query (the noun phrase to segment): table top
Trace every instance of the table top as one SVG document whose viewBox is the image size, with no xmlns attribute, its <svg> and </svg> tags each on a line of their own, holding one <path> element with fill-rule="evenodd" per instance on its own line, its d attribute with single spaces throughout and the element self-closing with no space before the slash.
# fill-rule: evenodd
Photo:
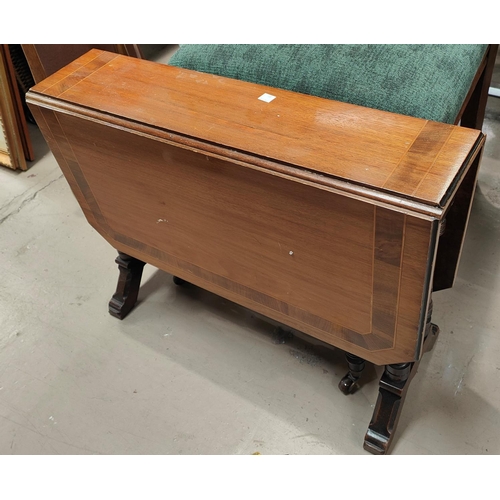
<svg viewBox="0 0 500 500">
<path fill-rule="evenodd" d="M 310 179 L 365 196 L 368 191 L 404 203 L 413 202 L 443 209 L 448 203 L 456 185 L 463 176 L 484 142 L 484 135 L 479 131 L 396 114 L 184 69 L 93 49 L 86 54 L 32 88 L 28 100 L 44 101 L 46 106 L 60 107 L 64 102 L 67 112 L 86 115 L 91 119 L 103 120 L 139 133 L 153 134 L 166 140 L 179 141 L 189 146 L 225 156 L 237 161 Z"/>
</svg>

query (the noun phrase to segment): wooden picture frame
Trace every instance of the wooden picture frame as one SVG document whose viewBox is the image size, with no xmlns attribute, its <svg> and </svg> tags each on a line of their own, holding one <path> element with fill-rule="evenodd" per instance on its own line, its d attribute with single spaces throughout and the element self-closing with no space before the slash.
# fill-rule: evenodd
<svg viewBox="0 0 500 500">
<path fill-rule="evenodd" d="M 26 158 L 31 159 L 32 155 L 31 146 L 29 141 L 26 123 L 23 115 L 21 115 L 20 109 L 21 103 L 18 89 L 15 83 L 15 77 L 13 71 L 12 62 L 10 58 L 8 45 L 1 44 L 0 47 L 0 165 L 16 170 L 16 169 L 27 170 Z"/>
</svg>

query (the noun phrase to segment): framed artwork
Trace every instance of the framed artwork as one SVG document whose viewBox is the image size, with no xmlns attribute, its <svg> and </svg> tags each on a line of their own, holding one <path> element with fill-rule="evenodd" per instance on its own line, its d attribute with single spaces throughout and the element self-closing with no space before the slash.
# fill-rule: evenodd
<svg viewBox="0 0 500 500">
<path fill-rule="evenodd" d="M 138 45 L 90 45 L 78 44 L 74 45 L 62 44 L 15 45 L 0 44 L 0 165 L 13 169 L 28 170 L 27 161 L 33 160 L 34 156 L 30 140 L 25 114 L 27 109 L 24 105 L 24 94 L 29 88 L 23 88 L 25 83 L 21 74 L 26 70 L 30 75 L 31 85 L 39 82 L 51 74 L 94 47 L 109 51 L 140 58 L 142 55 Z"/>
<path fill-rule="evenodd" d="M 33 160 L 34 158 L 21 99 L 14 69 L 9 50 L 9 46 L 1 43 L 0 48 L 0 165 L 16 170 L 16 169 L 27 170 L 27 165 L 26 160 Z"/>
</svg>

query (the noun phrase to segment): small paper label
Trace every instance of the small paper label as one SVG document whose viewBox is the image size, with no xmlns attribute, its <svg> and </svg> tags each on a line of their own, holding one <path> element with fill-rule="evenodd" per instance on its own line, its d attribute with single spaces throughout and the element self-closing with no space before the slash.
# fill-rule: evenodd
<svg viewBox="0 0 500 500">
<path fill-rule="evenodd" d="M 266 93 L 265 93 L 258 98 L 258 99 L 268 103 L 275 99 L 276 96 L 271 95 Z"/>
</svg>

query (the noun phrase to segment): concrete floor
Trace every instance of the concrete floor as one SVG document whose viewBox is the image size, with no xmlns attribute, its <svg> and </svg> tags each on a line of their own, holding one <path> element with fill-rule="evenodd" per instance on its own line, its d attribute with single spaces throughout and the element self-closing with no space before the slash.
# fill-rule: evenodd
<svg viewBox="0 0 500 500">
<path fill-rule="evenodd" d="M 275 325 L 250 312 L 193 286 L 177 288 L 168 274 L 146 265 L 137 308 L 122 322 L 107 313 L 107 302 L 114 291 L 118 274 L 114 259 L 117 253 L 88 224 L 36 126 L 29 126 L 37 158 L 26 173 L 0 169 L 0 454 L 168 454 L 366 454 L 361 447 L 376 399 L 381 368 L 368 365 L 361 391 L 347 398 L 335 387 L 346 370 L 343 353 L 297 334 L 282 343 Z M 392 454 L 500 454 L 500 99 L 490 98 L 484 130 L 488 137 L 459 274 L 454 288 L 434 294 L 434 320 L 442 329 L 434 350 L 425 356 L 410 387 Z"/>
</svg>

